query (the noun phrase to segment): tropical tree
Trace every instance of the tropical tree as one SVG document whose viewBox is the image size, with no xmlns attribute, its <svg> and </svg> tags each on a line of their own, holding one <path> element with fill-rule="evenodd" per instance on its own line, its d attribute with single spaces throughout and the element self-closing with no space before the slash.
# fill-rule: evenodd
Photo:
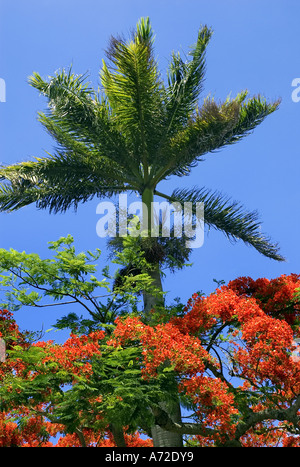
<svg viewBox="0 0 300 467">
<path fill-rule="evenodd" d="M 165 313 L 158 324 L 149 326 L 137 315 L 119 316 L 112 327 L 101 329 L 95 320 L 68 318 L 72 333 L 63 344 L 46 341 L 32 342 L 32 336 L 19 330 L 12 313 L 0 309 L 0 332 L 7 344 L 7 360 L 0 365 L 0 446 L 36 447 L 40 446 L 125 447 L 152 446 L 151 426 L 155 423 L 165 429 L 184 436 L 185 447 L 300 447 L 300 359 L 299 355 L 300 275 L 290 274 L 273 279 L 241 277 L 223 285 L 206 297 L 196 292 L 181 310 L 171 318 Z M 175 423 L 162 408 L 159 402 L 179 390 L 182 403 L 189 408 L 189 416 Z M 48 292 L 55 297 L 55 288 L 46 282 L 51 270 L 48 263 L 41 275 L 29 265 L 29 256 L 21 272 L 38 289 L 44 276 L 43 300 Z M 73 276 L 65 281 L 67 293 L 71 293 Z M 179 387 L 173 386 L 170 373 L 176 377 Z M 90 295 L 86 300 L 88 306 L 95 309 Z M 12 262 L 15 252 L 8 256 L 17 273 L 16 262 Z M 68 324 L 66 320 L 58 322 L 59 327 Z M 55 261 L 53 271 L 61 262 Z M 170 365 L 165 368 L 164 361 L 169 361 Z M 62 304 L 67 298 L 58 299 Z M 91 282 L 87 278 L 86 289 Z M 20 299 L 21 291 L 17 285 Z"/>
<path fill-rule="evenodd" d="M 154 36 L 150 21 L 146 18 L 139 21 L 134 32 L 129 40 L 113 37 L 106 52 L 107 59 L 100 70 L 101 89 L 95 91 L 88 82 L 86 75 L 75 75 L 71 69 L 58 71 L 54 76 L 44 79 L 35 71 L 28 82 L 48 99 L 48 111 L 39 113 L 39 120 L 59 145 L 54 153 L 28 161 L 1 167 L 0 207 L 1 211 L 13 211 L 34 202 L 38 209 L 47 209 L 55 213 L 62 212 L 94 198 L 106 198 L 125 192 L 134 192 L 139 194 L 144 204 L 150 228 L 153 217 L 152 204 L 155 195 L 174 203 L 203 202 L 205 207 L 204 221 L 207 226 L 217 229 L 233 240 L 240 240 L 254 247 L 259 253 L 276 260 L 283 260 L 276 246 L 261 231 L 261 225 L 256 212 L 248 212 L 239 204 L 219 193 L 205 188 L 176 189 L 170 195 L 159 191 L 159 183 L 173 176 L 188 176 L 193 168 L 208 154 L 237 142 L 247 135 L 278 107 L 279 101 L 269 102 L 260 96 L 248 97 L 246 90 L 220 103 L 211 98 L 199 99 L 203 89 L 206 49 L 213 31 L 206 26 L 200 28 L 196 42 L 191 48 L 186 62 L 179 53 L 172 53 L 166 81 L 162 79 L 154 53 Z M 162 290 L 159 255 L 153 259 L 152 280 L 158 289 Z M 158 299 L 155 294 L 144 293 L 145 314 L 157 305 Z M 181 441 L 167 438 L 164 442 L 158 439 L 158 445 L 180 445 Z"/>
</svg>

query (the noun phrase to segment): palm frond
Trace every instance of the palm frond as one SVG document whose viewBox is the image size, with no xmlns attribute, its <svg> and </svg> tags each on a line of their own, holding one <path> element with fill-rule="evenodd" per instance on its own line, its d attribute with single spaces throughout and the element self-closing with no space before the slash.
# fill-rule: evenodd
<svg viewBox="0 0 300 467">
<path fill-rule="evenodd" d="M 22 186 L 18 188 L 11 186 L 0 184 L 0 210 L 9 212 L 17 210 L 25 206 L 35 203 L 37 209 L 48 209 L 50 213 L 63 213 L 72 208 L 76 211 L 79 204 L 89 201 L 95 197 L 102 198 L 108 196 L 112 196 L 118 193 L 125 191 L 128 187 L 117 186 L 115 187 L 111 185 L 96 189 L 94 183 L 81 183 L 77 180 L 76 184 L 67 184 L 64 186 L 50 186 L 46 184 L 26 187 Z"/>
<path fill-rule="evenodd" d="M 139 165 L 134 160 L 120 131 L 116 129 L 105 99 L 100 99 L 86 81 L 86 75 L 76 75 L 70 71 L 62 70 L 46 81 L 37 72 L 30 77 L 29 83 L 48 98 L 48 113 L 39 112 L 39 120 L 46 129 L 59 143 L 65 149 L 75 149 L 81 153 L 86 145 L 86 154 L 90 150 L 118 163 L 125 170 L 139 178 Z"/>
<path fill-rule="evenodd" d="M 236 143 L 251 133 L 253 129 L 263 122 L 264 119 L 278 108 L 279 101 L 268 102 L 263 98 L 259 96 L 252 97 L 246 102 L 247 92 L 242 92 L 233 99 L 228 98 L 225 102 L 219 104 L 213 99 L 206 99 L 201 107 L 190 120 L 187 126 L 180 131 L 173 137 L 169 143 L 170 154 L 169 155 L 169 162 L 160 172 L 157 176 L 157 180 L 162 174 L 165 171 L 164 176 L 175 175 L 187 175 L 192 167 L 196 166 L 198 162 L 203 160 L 203 156 L 209 153 L 214 152 L 226 146 Z"/>
<path fill-rule="evenodd" d="M 91 159 L 80 157 L 72 153 L 61 152 L 44 158 L 36 158 L 35 160 L 0 168 L 0 179 L 5 180 L 0 186 L 0 210 L 2 211 L 18 209 L 34 202 L 39 209 L 49 208 L 49 212 L 63 212 L 73 206 L 76 210 L 80 202 L 84 202 L 96 196 L 101 197 L 110 196 L 125 191 L 136 189 L 136 187 L 131 187 L 117 165 L 104 158 Z"/>
<path fill-rule="evenodd" d="M 191 49 L 189 54 L 191 60 L 184 62 L 179 53 L 173 53 L 168 72 L 168 86 L 166 90 L 167 124 L 166 134 L 172 133 L 185 125 L 190 117 L 191 113 L 195 111 L 195 107 L 198 101 L 199 95 L 203 89 L 205 70 L 205 55 L 206 49 L 212 35 L 212 30 L 205 25 L 199 30 L 196 44 Z"/>
<path fill-rule="evenodd" d="M 138 159 L 144 165 L 144 173 L 148 174 L 149 155 L 154 153 L 154 148 L 162 131 L 160 126 L 162 106 L 161 81 L 157 64 L 153 56 L 153 33 L 148 19 L 140 21 L 132 40 L 127 42 L 123 39 L 112 38 L 110 44 L 108 55 L 110 61 L 109 66 L 103 60 L 103 67 L 100 75 L 104 92 L 108 99 L 114 118 L 122 134 L 126 135 L 127 139 Z"/>
<path fill-rule="evenodd" d="M 280 261 L 284 261 L 284 258 L 278 253 L 279 249 L 277 244 L 273 244 L 261 231 L 261 225 L 257 211 L 247 212 L 242 205 L 234 201 L 218 192 L 213 192 L 204 188 L 201 189 L 195 187 L 188 189 L 175 189 L 170 197 L 157 192 L 157 194 L 166 198 L 172 202 L 179 202 L 182 206 L 186 202 L 191 202 L 194 211 L 197 203 L 204 203 L 204 223 L 208 226 L 224 233 L 229 240 L 234 241 L 242 240 L 244 243 L 252 246 L 260 253 L 267 257 Z"/>
<path fill-rule="evenodd" d="M 58 117 L 64 116 L 69 123 L 73 123 L 83 128 L 92 126 L 95 121 L 95 92 L 86 81 L 86 75 L 75 75 L 70 66 L 69 71 L 63 70 L 56 72 L 55 76 L 50 77 L 45 81 L 36 71 L 28 80 L 29 84 L 38 90 L 48 99 L 48 104 L 52 114 Z"/>
</svg>

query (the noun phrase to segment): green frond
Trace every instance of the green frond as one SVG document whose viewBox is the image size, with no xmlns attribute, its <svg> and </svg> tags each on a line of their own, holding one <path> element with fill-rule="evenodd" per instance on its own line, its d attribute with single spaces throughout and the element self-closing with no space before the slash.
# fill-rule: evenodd
<svg viewBox="0 0 300 467">
<path fill-rule="evenodd" d="M 100 76 L 102 85 L 114 118 L 120 130 L 125 136 L 134 154 L 144 166 L 144 173 L 148 173 L 149 156 L 154 154 L 161 131 L 161 114 L 163 105 L 161 87 L 161 80 L 157 64 L 153 56 L 153 34 L 149 21 L 145 20 L 139 23 L 135 34 L 132 40 L 128 41 L 121 39 L 112 38 L 108 52 L 109 66 L 104 61 Z"/>
<path fill-rule="evenodd" d="M 93 127 L 96 119 L 95 110 L 97 102 L 95 92 L 86 81 L 86 75 L 75 75 L 70 67 L 69 71 L 63 70 L 56 72 L 55 76 L 50 77 L 46 81 L 36 72 L 28 79 L 29 84 L 38 90 L 48 99 L 48 106 L 51 114 L 59 119 L 63 116 L 65 122 L 72 126 L 72 124 L 83 131 Z"/>
<path fill-rule="evenodd" d="M 96 187 L 94 181 L 84 181 L 76 180 L 76 183 L 68 183 L 64 185 L 55 186 L 44 184 L 28 186 L 25 182 L 19 187 L 12 185 L 0 184 L 0 211 L 5 211 L 9 212 L 17 210 L 25 206 L 35 203 L 37 209 L 45 210 L 46 208 L 51 213 L 62 213 L 72 208 L 76 211 L 79 204 L 89 201 L 95 197 L 102 198 L 110 197 L 114 195 L 130 189 L 128 186 L 113 186 L 110 184 L 106 186 Z"/>
<path fill-rule="evenodd" d="M 271 114 L 278 109 L 280 103 L 280 99 L 274 101 L 269 102 L 262 96 L 258 95 L 251 98 L 246 102 L 242 102 L 240 109 L 238 121 L 234 127 L 232 132 L 228 136 L 228 143 L 225 142 L 225 144 L 232 144 L 237 142 L 244 137 L 248 135 L 259 125 L 264 121 L 267 116 Z"/>
<path fill-rule="evenodd" d="M 224 147 L 235 143 L 251 133 L 255 127 L 262 123 L 264 119 L 278 108 L 279 101 L 272 102 L 268 102 L 263 98 L 259 96 L 251 98 L 245 102 L 247 92 L 242 92 L 234 99 L 226 99 L 225 102 L 219 104 L 213 99 L 206 99 L 203 104 L 197 111 L 190 120 L 187 126 L 177 133 L 169 142 L 169 163 L 161 171 L 159 175 L 161 175 L 166 167 L 165 176 L 174 175 L 187 175 L 190 171 L 198 162 L 203 160 L 203 156 L 207 154 L 218 150 Z"/>
<path fill-rule="evenodd" d="M 222 232 L 232 241 L 242 240 L 246 244 L 250 245 L 263 255 L 278 261 L 284 261 L 284 259 L 278 252 L 279 250 L 278 245 L 272 243 L 261 231 L 261 224 L 257 211 L 247 212 L 242 205 L 217 192 L 213 192 L 207 189 L 194 187 L 189 189 L 176 189 L 168 199 L 172 202 L 178 202 L 184 205 L 184 202 L 191 202 L 194 210 L 197 202 L 204 203 L 204 223 L 208 226 Z M 166 196 L 159 193 L 156 193 L 161 196 Z"/>
<path fill-rule="evenodd" d="M 0 210 L 2 211 L 18 209 L 34 202 L 39 209 L 47 209 L 51 212 L 62 212 L 73 206 L 76 211 L 78 203 L 87 201 L 95 197 L 105 197 L 137 188 L 129 185 L 127 178 L 123 178 L 123 175 L 118 166 L 105 158 L 89 159 L 82 158 L 71 153 L 58 152 L 57 154 L 10 166 L 0 168 L 0 179 L 5 180 L 0 186 Z"/>
<path fill-rule="evenodd" d="M 38 120 L 52 137 L 56 140 L 59 146 L 60 147 L 70 151 L 73 151 L 78 154 L 86 155 L 92 152 L 97 155 L 97 151 L 95 151 L 93 143 L 89 141 L 84 142 L 83 139 L 77 138 L 64 128 L 62 124 L 58 122 L 50 116 L 42 112 L 38 112 Z"/>
<path fill-rule="evenodd" d="M 184 63 L 179 53 L 173 53 L 168 72 L 168 87 L 166 88 L 167 126 L 166 132 L 172 134 L 177 130 L 186 124 L 191 114 L 195 109 L 201 92 L 203 88 L 203 84 L 205 72 L 205 55 L 206 49 L 212 35 L 212 30 L 205 25 L 199 30 L 196 44 L 191 49 L 189 55 L 192 59 Z"/>
<path fill-rule="evenodd" d="M 52 103 L 55 107 L 59 103 L 64 106 L 69 99 L 75 99 L 82 104 L 86 103 L 90 103 L 94 92 L 93 88 L 86 82 L 86 75 L 81 74 L 79 75 L 72 74 L 72 67 L 70 67 L 68 72 L 64 69 L 57 72 L 54 77 L 50 76 L 48 81 L 45 81 L 37 72 L 33 72 L 32 76 L 30 76 L 28 80 L 29 84 L 41 92 L 45 96 L 47 97 L 51 107 Z"/>
<path fill-rule="evenodd" d="M 29 82 L 48 97 L 48 105 L 49 109 L 47 113 L 39 112 L 39 120 L 46 129 L 57 141 L 63 149 L 88 154 L 92 152 L 113 161 L 117 162 L 127 173 L 139 178 L 139 165 L 132 156 L 120 131 L 116 128 L 115 123 L 110 114 L 110 110 L 105 99 L 100 99 L 85 81 L 85 75 L 75 76 L 71 71 L 67 72 L 64 70 L 45 81 L 35 72 Z"/>
<path fill-rule="evenodd" d="M 38 73 L 34 73 L 29 79 L 29 83 L 43 94 L 48 99 L 48 109 L 47 114 L 41 113 L 38 115 L 40 120 L 47 130 L 51 127 L 50 133 L 55 136 L 54 125 L 60 128 L 60 133 L 65 132 L 69 132 L 69 139 L 71 138 L 94 144 L 94 138 L 101 125 L 101 121 L 99 117 L 100 107 L 97 97 L 94 92 L 85 81 L 85 75 L 75 76 L 70 69 L 67 73 L 66 69 L 58 72 L 47 80 L 42 79 Z"/>
<path fill-rule="evenodd" d="M 148 47 L 152 47 L 152 46 L 154 42 L 154 35 L 149 16 L 145 18 L 143 16 L 138 22 L 136 27 L 136 31 L 134 34 L 134 39 L 137 43 L 142 44 L 147 44 Z"/>
</svg>

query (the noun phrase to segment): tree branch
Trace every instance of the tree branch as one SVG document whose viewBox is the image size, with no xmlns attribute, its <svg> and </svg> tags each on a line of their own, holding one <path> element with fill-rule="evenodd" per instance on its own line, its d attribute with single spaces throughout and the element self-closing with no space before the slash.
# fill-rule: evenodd
<svg viewBox="0 0 300 467">
<path fill-rule="evenodd" d="M 78 437 L 81 445 L 81 447 L 87 447 L 85 439 L 83 433 L 79 428 L 75 428 L 75 430 L 74 430 Z"/>
<path fill-rule="evenodd" d="M 123 429 L 123 428 L 118 426 L 113 423 L 109 425 L 109 428 L 112 433 L 115 442 L 117 447 L 127 447 L 124 436 Z"/>
<path fill-rule="evenodd" d="M 208 428 L 204 427 L 200 424 L 194 423 L 182 423 L 174 422 L 164 410 L 159 407 L 153 407 L 152 411 L 155 418 L 155 424 L 158 425 L 165 430 L 171 432 L 180 434 L 199 435 L 206 436 L 215 434 L 215 430 Z"/>
<path fill-rule="evenodd" d="M 270 420 L 287 421 L 291 422 L 294 426 L 299 426 L 299 417 L 297 414 L 300 407 L 300 394 L 296 400 L 294 404 L 290 407 L 286 409 L 267 409 L 256 413 L 252 412 L 248 417 L 238 424 L 236 431 L 235 439 L 238 439 L 242 436 L 252 427 L 261 422 L 265 420 Z"/>
</svg>

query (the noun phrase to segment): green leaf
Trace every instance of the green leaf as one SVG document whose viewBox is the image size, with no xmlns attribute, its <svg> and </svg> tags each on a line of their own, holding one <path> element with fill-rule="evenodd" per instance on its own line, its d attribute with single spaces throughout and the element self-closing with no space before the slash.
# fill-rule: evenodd
<svg viewBox="0 0 300 467">
<path fill-rule="evenodd" d="M 247 212 L 240 204 L 217 192 L 212 192 L 204 188 L 200 189 L 195 187 L 191 189 L 175 189 L 169 199 L 173 202 L 179 202 L 183 205 L 186 202 L 191 202 L 194 210 L 197 203 L 204 203 L 204 222 L 207 226 L 223 232 L 229 239 L 234 241 L 241 240 L 245 243 L 252 246 L 259 252 L 267 257 L 280 261 L 284 261 L 284 258 L 278 253 L 279 249 L 277 244 L 273 244 L 261 231 L 261 223 L 259 220 L 257 212 Z"/>
</svg>

